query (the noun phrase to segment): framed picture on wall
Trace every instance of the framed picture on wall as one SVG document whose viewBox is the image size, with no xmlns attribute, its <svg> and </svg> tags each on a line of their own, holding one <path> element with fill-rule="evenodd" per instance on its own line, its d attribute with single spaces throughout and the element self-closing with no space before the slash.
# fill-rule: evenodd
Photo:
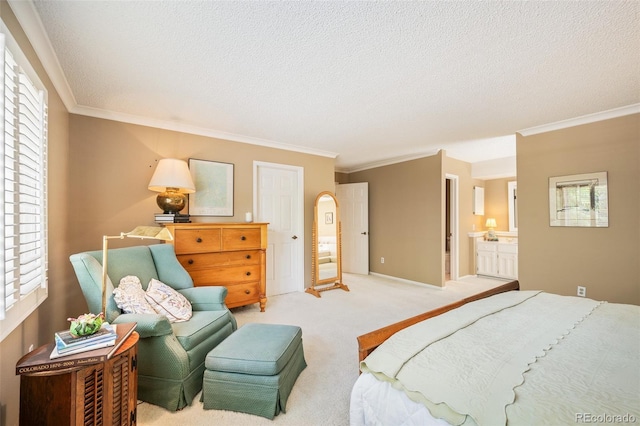
<svg viewBox="0 0 640 426">
<path fill-rule="evenodd" d="M 325 224 L 333 224 L 333 212 L 326 212 L 325 215 Z"/>
<path fill-rule="evenodd" d="M 189 195 L 189 214 L 193 216 L 234 216 L 234 164 L 196 159 L 189 159 L 189 166 L 196 189 L 195 193 Z"/>
<path fill-rule="evenodd" d="M 553 177 L 549 178 L 550 226 L 577 227 L 608 227 L 608 195 L 607 172 L 592 173 Z"/>
</svg>

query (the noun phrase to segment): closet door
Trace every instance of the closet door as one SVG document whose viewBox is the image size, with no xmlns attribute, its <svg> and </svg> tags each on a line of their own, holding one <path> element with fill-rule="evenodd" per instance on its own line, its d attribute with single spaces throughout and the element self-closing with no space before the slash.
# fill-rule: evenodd
<svg viewBox="0 0 640 426">
<path fill-rule="evenodd" d="M 336 186 L 336 194 L 339 204 L 341 217 L 342 231 L 342 271 L 347 272 L 366 275 L 369 273 L 369 235 L 368 212 L 368 183 L 343 184 Z"/>
<path fill-rule="evenodd" d="M 267 296 L 282 294 L 304 290 L 304 210 L 303 177 L 304 169 L 300 167 L 260 162 L 254 162 L 254 220 L 268 223 L 268 239 L 266 277 Z"/>
</svg>

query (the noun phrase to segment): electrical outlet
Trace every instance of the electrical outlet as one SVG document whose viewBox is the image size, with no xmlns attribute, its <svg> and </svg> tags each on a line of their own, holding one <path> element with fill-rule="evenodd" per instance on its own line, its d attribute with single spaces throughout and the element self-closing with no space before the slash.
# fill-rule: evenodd
<svg viewBox="0 0 640 426">
<path fill-rule="evenodd" d="M 384 264 L 385 260 L 384 257 L 381 257 L 380 259 L 380 263 L 383 264 Z"/>
<path fill-rule="evenodd" d="M 578 286 L 577 289 L 577 296 L 584 297 L 586 297 L 586 287 L 582 286 Z"/>
</svg>

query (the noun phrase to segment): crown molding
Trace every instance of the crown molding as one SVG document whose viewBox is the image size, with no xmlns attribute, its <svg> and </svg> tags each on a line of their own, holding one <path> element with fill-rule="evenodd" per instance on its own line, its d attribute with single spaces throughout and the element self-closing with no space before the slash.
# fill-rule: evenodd
<svg viewBox="0 0 640 426">
<path fill-rule="evenodd" d="M 353 173 L 371 169 L 386 166 L 400 163 L 432 156 L 437 154 L 440 149 L 435 150 L 403 156 L 366 163 L 353 168 L 336 168 L 336 172 L 347 173 Z"/>
<path fill-rule="evenodd" d="M 75 106 L 70 112 L 74 114 L 132 124 L 207 137 L 229 141 L 244 143 L 277 149 L 331 158 L 336 158 L 338 153 L 282 143 L 265 139 L 225 132 L 183 123 L 174 121 L 154 119 L 146 117 L 116 112 L 81 106 Z"/>
<path fill-rule="evenodd" d="M 523 136 L 528 136 L 577 126 L 620 117 L 633 114 L 640 113 L 640 103 L 630 105 L 609 110 L 591 114 L 547 124 L 524 129 L 517 132 Z"/>
</svg>

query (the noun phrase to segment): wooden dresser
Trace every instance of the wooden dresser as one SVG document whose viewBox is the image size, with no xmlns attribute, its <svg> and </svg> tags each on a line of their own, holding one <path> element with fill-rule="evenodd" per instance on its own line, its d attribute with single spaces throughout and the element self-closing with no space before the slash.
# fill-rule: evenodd
<svg viewBox="0 0 640 426">
<path fill-rule="evenodd" d="M 228 308 L 260 303 L 260 310 L 264 313 L 266 302 L 266 267 L 267 223 L 172 223 L 164 225 L 172 233 L 175 250 L 178 260 L 190 274 L 196 286 L 224 286 L 229 290 L 225 302 Z"/>
</svg>

